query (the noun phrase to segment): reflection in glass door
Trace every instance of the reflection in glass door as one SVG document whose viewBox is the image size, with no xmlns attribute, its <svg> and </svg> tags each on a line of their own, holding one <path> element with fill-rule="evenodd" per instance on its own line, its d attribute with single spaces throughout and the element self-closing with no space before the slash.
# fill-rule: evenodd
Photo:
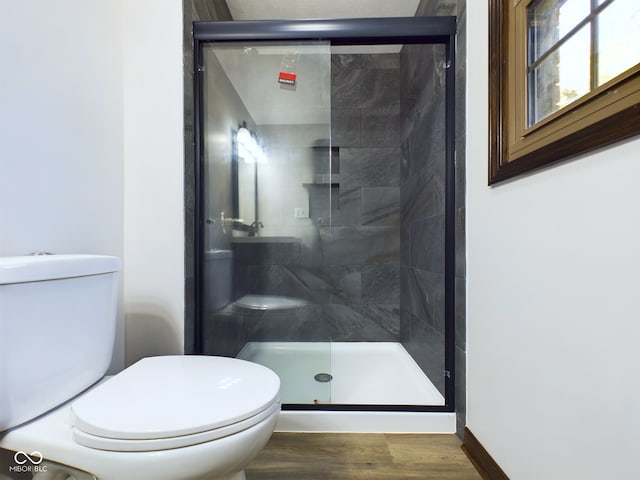
<svg viewBox="0 0 640 480">
<path fill-rule="evenodd" d="M 331 296 L 321 272 L 322 260 L 320 237 L 331 224 L 331 66 L 330 45 L 326 42 L 272 44 L 232 43 L 206 45 L 203 49 L 203 173 L 204 259 L 203 274 L 204 354 L 234 356 L 264 364 L 278 373 L 282 381 L 282 401 L 286 404 L 331 404 L 331 363 L 330 338 L 324 308 Z"/>
</svg>

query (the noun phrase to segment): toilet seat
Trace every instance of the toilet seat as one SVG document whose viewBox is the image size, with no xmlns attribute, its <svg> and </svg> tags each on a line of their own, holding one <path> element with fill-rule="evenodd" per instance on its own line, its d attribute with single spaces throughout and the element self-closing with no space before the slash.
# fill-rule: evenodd
<svg viewBox="0 0 640 480">
<path fill-rule="evenodd" d="M 224 437 L 247 429 L 268 418 L 280 409 L 279 392 L 280 380 L 274 372 L 258 364 L 232 358 L 199 356 L 163 356 L 145 358 L 82 396 L 71 404 L 72 435 L 75 442 L 90 448 L 113 451 L 153 451 L 190 446 Z"/>
</svg>

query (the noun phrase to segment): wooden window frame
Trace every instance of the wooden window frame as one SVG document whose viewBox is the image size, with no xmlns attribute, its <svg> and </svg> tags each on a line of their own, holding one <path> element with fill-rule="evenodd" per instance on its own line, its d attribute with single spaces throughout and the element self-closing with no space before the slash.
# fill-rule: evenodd
<svg viewBox="0 0 640 480">
<path fill-rule="evenodd" d="M 533 0 L 489 0 L 489 186 L 536 169 L 613 143 L 640 133 L 640 63 L 529 128 L 527 126 L 527 82 L 526 7 Z"/>
</svg>

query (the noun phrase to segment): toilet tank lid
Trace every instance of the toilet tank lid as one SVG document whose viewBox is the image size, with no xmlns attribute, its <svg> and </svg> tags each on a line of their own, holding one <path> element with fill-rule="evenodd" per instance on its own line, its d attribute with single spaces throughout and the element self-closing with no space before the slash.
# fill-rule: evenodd
<svg viewBox="0 0 640 480">
<path fill-rule="evenodd" d="M 0 285 L 42 281 L 110 273 L 119 271 L 122 263 L 118 257 L 98 255 L 76 254 L 62 254 L 60 255 L 45 255 L 0 257 Z"/>
</svg>

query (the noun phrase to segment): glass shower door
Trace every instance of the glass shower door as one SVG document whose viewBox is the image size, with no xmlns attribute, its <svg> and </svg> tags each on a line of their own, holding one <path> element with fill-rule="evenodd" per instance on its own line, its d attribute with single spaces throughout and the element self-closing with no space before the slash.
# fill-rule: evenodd
<svg viewBox="0 0 640 480">
<path fill-rule="evenodd" d="M 332 173 L 331 144 L 331 55 L 329 42 L 258 44 L 244 43 L 207 44 L 203 49 L 204 75 L 202 96 L 203 152 L 202 176 L 204 265 L 203 270 L 204 353 L 238 357 L 264 364 L 278 373 L 282 382 L 282 401 L 286 404 L 323 404 L 331 402 L 331 357 L 329 331 L 323 308 L 332 295 L 322 268 L 321 236 L 331 224 Z"/>
</svg>

